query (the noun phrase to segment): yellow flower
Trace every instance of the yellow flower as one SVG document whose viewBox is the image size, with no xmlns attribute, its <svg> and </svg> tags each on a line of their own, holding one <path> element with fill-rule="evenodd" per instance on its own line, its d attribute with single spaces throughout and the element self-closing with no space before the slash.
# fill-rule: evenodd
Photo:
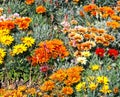
<svg viewBox="0 0 120 97">
<path fill-rule="evenodd" d="M 91 53 L 88 51 L 84 51 L 80 53 L 83 55 L 81 56 L 87 57 L 91 56 Z"/>
<path fill-rule="evenodd" d="M 12 56 L 16 55 L 21 54 L 26 51 L 27 51 L 27 47 L 23 44 L 19 44 L 14 46 L 13 47 Z"/>
<path fill-rule="evenodd" d="M 95 77 L 93 76 L 88 76 L 87 78 L 87 82 L 88 80 L 90 82 L 95 80 Z"/>
<path fill-rule="evenodd" d="M 94 64 L 96 65 L 92 65 L 91 69 L 94 71 L 98 70 L 100 67 L 101 66 Z"/>
<path fill-rule="evenodd" d="M 26 93 L 29 94 L 33 95 L 36 94 L 36 89 L 34 88 L 30 88 L 26 90 Z"/>
<path fill-rule="evenodd" d="M 14 40 L 13 36 L 7 35 L 6 36 L 2 36 L 0 40 L 0 42 L 4 45 L 9 46 Z"/>
<path fill-rule="evenodd" d="M 76 85 L 76 91 L 81 91 L 83 88 L 85 91 L 86 87 L 85 84 L 87 83 L 84 82 L 80 82 L 80 83 Z"/>
<path fill-rule="evenodd" d="M 98 84 L 96 84 L 92 82 L 93 83 L 90 83 L 89 87 L 91 90 L 92 91 L 93 91 L 97 88 Z"/>
<path fill-rule="evenodd" d="M 102 89 L 99 91 L 105 94 L 110 93 L 112 91 L 110 90 L 108 85 L 103 85 Z"/>
<path fill-rule="evenodd" d="M 109 81 L 107 77 L 105 76 L 98 76 L 97 79 L 98 84 L 99 83 L 108 84 Z"/>
<path fill-rule="evenodd" d="M 6 54 L 5 50 L 1 48 L 0 49 L 0 58 L 4 58 Z"/>
<path fill-rule="evenodd" d="M 24 85 L 23 86 L 19 86 L 17 90 L 20 91 L 25 91 L 27 87 Z"/>
<path fill-rule="evenodd" d="M 0 34 L 1 36 L 6 35 L 7 35 L 11 32 L 10 31 L 9 29 L 0 29 Z"/>
<path fill-rule="evenodd" d="M 31 47 L 34 43 L 35 41 L 36 40 L 31 37 L 25 37 L 21 39 L 24 44 L 28 47 Z"/>
</svg>

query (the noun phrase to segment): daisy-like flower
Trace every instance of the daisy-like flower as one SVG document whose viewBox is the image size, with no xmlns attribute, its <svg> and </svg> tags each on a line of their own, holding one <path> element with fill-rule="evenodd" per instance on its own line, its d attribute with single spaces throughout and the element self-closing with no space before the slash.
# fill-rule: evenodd
<svg viewBox="0 0 120 97">
<path fill-rule="evenodd" d="M 8 35 L 4 35 L 6 36 L 2 36 L 0 39 L 0 42 L 4 45 L 9 46 L 14 40 L 13 36 Z"/>
<path fill-rule="evenodd" d="M 105 52 L 104 48 L 97 48 L 95 51 L 96 55 L 101 56 L 99 57 L 103 57 Z"/>
<path fill-rule="evenodd" d="M 13 50 L 11 54 L 12 54 L 12 56 L 16 55 L 21 54 L 26 51 L 27 51 L 27 47 L 23 44 L 20 44 L 13 46 Z"/>
<path fill-rule="evenodd" d="M 103 86 L 100 91 L 101 92 L 105 94 L 112 92 L 109 88 L 109 86 L 107 85 L 103 85 Z"/>
<path fill-rule="evenodd" d="M 34 3 L 36 1 L 34 0 L 25 0 L 25 3 L 28 5 L 30 5 Z"/>
<path fill-rule="evenodd" d="M 84 82 L 79 82 L 81 83 L 77 84 L 75 88 L 76 88 L 76 91 L 81 91 L 82 89 L 86 90 L 86 83 Z"/>
<path fill-rule="evenodd" d="M 43 6 L 41 5 L 36 8 L 36 12 L 39 14 L 45 13 L 46 12 L 46 8 Z"/>
<path fill-rule="evenodd" d="M 88 51 L 84 51 L 80 53 L 83 55 L 81 56 L 87 57 L 91 56 L 91 53 Z"/>
<path fill-rule="evenodd" d="M 108 77 L 104 76 L 98 76 L 97 78 L 97 82 L 100 83 L 104 84 L 108 84 L 109 80 L 108 81 Z"/>
<path fill-rule="evenodd" d="M 25 37 L 21 39 L 24 45 L 28 46 L 26 47 L 30 47 L 35 43 L 35 39 L 31 37 Z"/>
<path fill-rule="evenodd" d="M 85 57 L 77 57 L 76 61 L 78 62 L 76 63 L 86 64 L 87 60 Z"/>
<path fill-rule="evenodd" d="M 91 69 L 94 71 L 98 70 L 100 67 L 99 65 L 95 64 L 96 65 L 92 65 Z"/>
<path fill-rule="evenodd" d="M 8 35 L 10 32 L 10 30 L 8 29 L 1 29 L 0 31 L 0 35 Z"/>
<path fill-rule="evenodd" d="M 72 87 L 70 87 L 66 86 L 62 88 L 62 93 L 66 95 L 70 95 L 74 92 L 73 91 Z"/>
<path fill-rule="evenodd" d="M 89 87 L 91 90 L 92 91 L 93 91 L 97 88 L 98 84 L 91 82 L 93 83 L 90 83 Z"/>
</svg>

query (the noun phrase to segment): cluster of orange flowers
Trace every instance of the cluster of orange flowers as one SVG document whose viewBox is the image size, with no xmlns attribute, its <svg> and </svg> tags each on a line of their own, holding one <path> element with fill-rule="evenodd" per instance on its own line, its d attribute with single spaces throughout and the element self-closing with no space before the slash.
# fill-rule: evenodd
<svg viewBox="0 0 120 97">
<path fill-rule="evenodd" d="M 13 21 L 9 20 L 5 21 L 1 21 L 0 24 L 0 29 L 7 29 L 11 30 L 11 29 L 15 28 L 15 25 Z"/>
<path fill-rule="evenodd" d="M 69 30 L 68 37 L 70 40 L 70 42 L 69 42 L 71 46 L 79 48 L 77 49 L 82 51 L 85 50 L 89 50 L 97 44 L 95 43 L 99 44 L 102 44 L 104 46 L 109 46 L 111 41 L 112 43 L 115 39 L 115 37 L 111 35 L 106 33 L 106 30 L 102 29 L 94 28 L 96 27 L 85 28 L 81 26 L 80 27 L 74 28 Z"/>
<path fill-rule="evenodd" d="M 29 58 L 32 62 L 33 65 L 44 63 L 49 61 L 51 58 L 56 59 L 57 57 L 64 58 L 68 56 L 69 54 L 69 53 L 66 48 L 63 44 L 63 42 L 61 40 L 57 39 L 53 39 L 53 40 L 41 42 L 39 44 L 39 48 L 36 48 L 32 57 Z"/>
<path fill-rule="evenodd" d="M 104 18 L 106 18 L 107 17 L 115 14 L 114 10 L 110 7 L 107 6 L 99 7 L 95 4 L 88 4 L 90 5 L 85 5 L 83 8 L 84 11 L 89 13 L 94 16 L 96 16 L 98 14 L 102 16 Z"/>
<path fill-rule="evenodd" d="M 4 89 L 0 89 L 0 96 L 3 97 L 27 97 L 27 95 L 33 95 L 37 94 L 37 92 L 35 88 L 27 88 L 27 86 L 23 85 L 21 86 L 20 86 L 16 89 L 7 89 L 9 90 Z"/>
<path fill-rule="evenodd" d="M 58 97 L 58 94 L 67 95 L 72 95 L 74 90 L 72 89 L 74 88 L 70 87 L 76 83 L 78 83 L 81 79 L 81 73 L 84 69 L 82 67 L 78 66 L 76 66 L 66 69 L 60 69 L 58 70 L 50 76 L 48 81 L 45 81 L 41 87 L 40 85 L 40 89 L 43 93 L 43 94 L 47 92 L 50 92 L 51 90 L 51 94 L 57 95 Z M 57 85 L 58 83 L 59 85 L 59 86 Z M 64 85 L 64 86 L 62 85 L 63 83 Z M 58 92 L 55 92 L 56 91 Z M 54 92 L 56 93 L 53 93 Z"/>
<path fill-rule="evenodd" d="M 20 29 L 27 29 L 28 28 L 31 21 L 31 18 L 27 17 L 18 17 L 20 18 L 16 18 L 14 21 L 14 22 L 18 27 Z"/>
<path fill-rule="evenodd" d="M 0 29 L 9 29 L 10 30 L 15 28 L 15 26 L 18 26 L 19 29 L 27 29 L 28 28 L 31 21 L 32 20 L 28 17 L 19 17 L 13 20 L 8 20 L 0 21 Z"/>
</svg>

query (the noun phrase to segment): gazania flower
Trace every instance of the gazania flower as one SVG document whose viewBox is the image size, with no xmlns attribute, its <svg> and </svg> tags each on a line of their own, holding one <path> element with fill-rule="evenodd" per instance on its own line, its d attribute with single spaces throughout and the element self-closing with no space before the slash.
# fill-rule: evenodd
<svg viewBox="0 0 120 97">
<path fill-rule="evenodd" d="M 95 40 L 97 44 L 98 43 L 103 44 L 103 43 L 105 40 L 103 36 L 96 36 Z"/>
<path fill-rule="evenodd" d="M 40 88 L 42 91 L 50 91 L 54 89 L 55 85 L 53 81 L 49 80 L 47 82 L 46 80 Z"/>
<path fill-rule="evenodd" d="M 102 48 L 97 48 L 95 51 L 95 52 L 98 56 L 103 57 L 105 52 L 106 51 Z"/>
<path fill-rule="evenodd" d="M 35 0 L 25 0 L 25 2 L 28 6 L 29 5 L 33 4 Z"/>
<path fill-rule="evenodd" d="M 84 51 L 80 53 L 83 55 L 81 56 L 87 57 L 91 56 L 91 53 L 88 51 Z"/>
<path fill-rule="evenodd" d="M 78 62 L 76 63 L 86 64 L 87 60 L 85 57 L 77 57 L 76 61 Z"/>
<path fill-rule="evenodd" d="M 23 43 L 24 44 L 28 47 L 31 47 L 34 43 L 35 41 L 36 40 L 31 37 L 25 37 L 21 39 Z"/>
<path fill-rule="evenodd" d="M 23 44 L 19 44 L 14 46 L 13 45 L 13 50 L 11 54 L 14 56 L 15 55 L 21 54 L 26 51 L 27 51 L 27 47 Z"/>
<path fill-rule="evenodd" d="M 97 5 L 93 4 L 88 4 L 90 5 L 85 5 L 83 8 L 83 9 L 85 12 L 89 12 L 97 9 Z"/>
<path fill-rule="evenodd" d="M 66 95 L 70 95 L 73 94 L 73 90 L 72 87 L 70 87 L 66 86 L 62 88 L 62 93 Z"/>
<path fill-rule="evenodd" d="M 46 8 L 43 6 L 41 5 L 36 8 L 36 12 L 39 14 L 45 13 L 46 12 Z"/>
<path fill-rule="evenodd" d="M 98 76 L 97 78 L 97 82 L 103 84 L 108 84 L 109 80 L 108 81 L 108 77 L 104 76 Z"/>
<path fill-rule="evenodd" d="M 100 91 L 101 92 L 105 94 L 112 92 L 109 88 L 109 86 L 107 85 L 103 85 L 103 86 Z"/>
<path fill-rule="evenodd" d="M 75 86 L 76 91 L 80 91 L 84 89 L 85 91 L 86 89 L 86 83 L 84 82 L 80 82 L 80 83 L 76 85 L 76 88 Z"/>
<path fill-rule="evenodd" d="M 94 72 L 95 71 L 99 69 L 101 67 L 98 65 L 92 65 L 91 68 Z"/>
<path fill-rule="evenodd" d="M 93 83 L 90 83 L 89 87 L 91 91 L 93 91 L 97 88 L 98 84 L 91 82 Z"/>
<path fill-rule="evenodd" d="M 4 45 L 9 46 L 14 40 L 13 36 L 7 35 L 6 36 L 2 36 L 0 39 L 0 42 Z"/>
<path fill-rule="evenodd" d="M 52 74 L 50 77 L 51 80 L 58 81 L 62 82 L 67 76 L 66 71 L 63 69 L 59 69 L 59 70 Z"/>
<path fill-rule="evenodd" d="M 48 65 L 43 65 L 45 66 L 41 66 L 40 69 L 41 72 L 47 72 L 49 69 Z"/>
<path fill-rule="evenodd" d="M 2 36 L 7 35 L 11 32 L 10 31 L 9 29 L 1 29 L 0 32 L 1 37 Z"/>
<path fill-rule="evenodd" d="M 114 49 L 109 49 L 108 51 L 108 55 L 112 57 L 112 56 L 116 59 L 117 58 L 119 54 L 118 50 Z"/>
<path fill-rule="evenodd" d="M 10 30 L 16 27 L 15 26 L 15 25 L 13 21 L 5 21 L 7 28 L 7 29 L 11 29 Z"/>
<path fill-rule="evenodd" d="M 29 23 L 25 21 L 23 21 L 18 25 L 19 29 L 27 29 L 29 27 Z"/>
<path fill-rule="evenodd" d="M 114 87 L 113 90 L 114 95 L 115 94 L 119 93 L 119 88 L 118 87 Z"/>
<path fill-rule="evenodd" d="M 109 22 L 108 20 L 107 25 L 108 26 L 114 29 L 120 28 L 120 23 L 116 22 L 117 21 L 113 21 Z"/>
<path fill-rule="evenodd" d="M 28 88 L 26 91 L 26 93 L 32 95 L 36 94 L 36 89 L 34 88 Z"/>
</svg>

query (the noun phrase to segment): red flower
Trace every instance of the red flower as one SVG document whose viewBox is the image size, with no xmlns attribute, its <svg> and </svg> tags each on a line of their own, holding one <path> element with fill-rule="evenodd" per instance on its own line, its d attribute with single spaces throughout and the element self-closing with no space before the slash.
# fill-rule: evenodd
<svg viewBox="0 0 120 97">
<path fill-rule="evenodd" d="M 98 56 L 103 57 L 105 52 L 106 51 L 102 48 L 97 48 L 95 52 Z"/>
<path fill-rule="evenodd" d="M 118 50 L 114 49 L 110 49 L 108 50 L 108 54 L 111 58 L 112 56 L 116 59 L 117 58 L 119 54 Z"/>
<path fill-rule="evenodd" d="M 40 69 L 41 72 L 47 72 L 49 68 L 47 65 L 43 65 L 45 66 L 41 66 Z"/>
</svg>

